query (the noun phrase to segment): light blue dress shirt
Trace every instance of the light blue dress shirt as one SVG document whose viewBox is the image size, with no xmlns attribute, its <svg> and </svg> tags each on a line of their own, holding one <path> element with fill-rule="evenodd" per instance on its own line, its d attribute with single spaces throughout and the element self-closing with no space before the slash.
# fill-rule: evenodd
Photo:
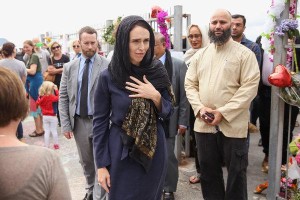
<svg viewBox="0 0 300 200">
<path fill-rule="evenodd" d="M 85 62 L 87 58 L 82 55 L 84 54 L 81 54 L 80 59 L 80 64 L 79 62 L 80 67 L 79 68 L 77 84 L 78 84 L 77 99 L 77 101 L 76 114 L 80 115 L 80 102 L 81 90 L 82 78 L 84 70 Z M 88 86 L 88 90 L 90 90 L 90 83 L 92 75 L 94 60 L 95 62 L 95 54 L 91 59 L 90 57 L 89 70 Z M 93 115 L 91 105 L 90 93 L 88 93 L 88 98 L 87 102 L 88 108 L 88 115 Z"/>
</svg>

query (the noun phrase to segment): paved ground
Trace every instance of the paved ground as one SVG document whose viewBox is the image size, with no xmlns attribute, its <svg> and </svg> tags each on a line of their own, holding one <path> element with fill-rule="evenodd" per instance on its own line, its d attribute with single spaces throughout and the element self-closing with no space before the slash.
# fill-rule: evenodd
<svg viewBox="0 0 300 200">
<path fill-rule="evenodd" d="M 74 140 L 68 140 L 64 138 L 60 133 L 59 135 L 60 149 L 56 151 L 61 158 L 66 172 L 71 190 L 72 196 L 74 200 L 79 200 L 83 198 L 85 194 L 84 185 L 85 180 L 83 174 L 79 161 L 76 146 Z M 260 136 L 259 132 L 251 134 L 249 155 L 248 178 L 248 199 L 265 200 L 267 191 L 264 191 L 261 195 L 253 194 L 253 191 L 257 185 L 261 183 L 267 179 L 267 174 L 261 172 L 261 163 L 264 156 L 262 152 L 262 148 L 257 146 Z M 178 185 L 178 189 L 175 195 L 176 200 L 197 200 L 202 199 L 200 184 L 193 185 L 188 182 L 190 176 L 195 174 L 194 158 L 186 158 L 181 161 L 180 169 L 180 173 Z M 34 130 L 34 123 L 32 118 L 28 117 L 23 123 L 24 129 L 24 134 L 25 142 L 29 144 L 38 145 L 43 146 L 43 137 L 32 138 L 27 135 Z M 294 132 L 298 133 L 300 129 L 296 128 Z M 226 178 L 226 172 L 225 167 L 223 170 Z"/>
</svg>

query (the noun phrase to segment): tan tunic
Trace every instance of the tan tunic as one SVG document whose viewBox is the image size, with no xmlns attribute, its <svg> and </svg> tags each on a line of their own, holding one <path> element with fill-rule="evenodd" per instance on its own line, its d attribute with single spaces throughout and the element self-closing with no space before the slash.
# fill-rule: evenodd
<svg viewBox="0 0 300 200">
<path fill-rule="evenodd" d="M 185 87 L 187 96 L 196 117 L 202 107 L 207 107 L 218 110 L 223 116 L 223 118 L 219 125 L 220 130 L 228 137 L 241 138 L 247 137 L 247 133 L 249 117 L 249 108 L 252 100 L 256 96 L 260 77 L 259 67 L 255 56 L 253 52 L 244 46 L 230 39 L 227 43 L 222 46 L 216 46 L 212 43 L 207 47 L 200 50 L 196 53 L 188 69 L 185 80 Z M 198 118 L 196 118 L 194 128 L 195 132 L 215 133 L 216 131 L 215 127 L 207 125 L 207 124 Z"/>
<path fill-rule="evenodd" d="M 19 199 L 26 200 L 71 200 L 71 196 L 66 176 L 59 158 L 54 151 L 42 147 L 34 146 L 24 146 L 20 147 L 0 147 L 0 199 L 11 200 L 15 200 Z"/>
</svg>

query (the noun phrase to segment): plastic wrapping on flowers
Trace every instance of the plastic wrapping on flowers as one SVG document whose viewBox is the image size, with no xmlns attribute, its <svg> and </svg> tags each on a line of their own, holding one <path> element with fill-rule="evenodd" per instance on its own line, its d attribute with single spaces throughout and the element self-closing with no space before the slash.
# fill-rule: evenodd
<svg viewBox="0 0 300 200">
<path fill-rule="evenodd" d="M 282 100 L 291 105 L 295 106 L 300 107 L 300 74 L 292 72 L 291 74 L 292 82 L 292 86 L 290 87 L 283 87 L 279 89 L 279 95 Z"/>
<path fill-rule="evenodd" d="M 290 72 L 291 80 L 291 85 L 287 87 L 281 87 L 279 91 L 279 96 L 287 103 L 294 106 L 300 107 L 300 78 L 298 65 L 296 53 L 295 48 L 295 39 L 298 35 L 299 37 L 298 25 L 298 21 L 293 19 L 284 19 L 286 20 L 282 20 L 280 25 L 276 27 L 276 29 L 275 34 L 282 37 L 286 34 L 290 40 L 290 41 L 292 45 L 292 49 L 295 66 L 296 72 Z"/>
<path fill-rule="evenodd" d="M 284 100 L 287 103 L 294 106 L 300 107 L 300 75 L 298 69 L 297 60 L 295 52 L 295 48 L 293 48 L 294 55 L 296 66 L 296 73 L 294 72 L 290 72 L 291 78 L 291 86 L 289 87 L 280 88 L 279 93 L 280 98 Z"/>
</svg>

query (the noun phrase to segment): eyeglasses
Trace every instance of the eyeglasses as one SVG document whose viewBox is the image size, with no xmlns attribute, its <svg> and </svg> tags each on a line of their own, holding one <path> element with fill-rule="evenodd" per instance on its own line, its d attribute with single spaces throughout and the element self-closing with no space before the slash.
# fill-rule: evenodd
<svg viewBox="0 0 300 200">
<path fill-rule="evenodd" d="M 57 46 L 50 48 L 53 50 L 61 48 L 59 47 L 61 46 Z"/>
<path fill-rule="evenodd" d="M 81 46 L 77 45 L 73 45 L 73 48 L 79 48 Z"/>
<path fill-rule="evenodd" d="M 193 35 L 191 34 L 187 36 L 189 37 L 187 38 L 191 39 L 196 38 L 194 39 L 198 39 L 203 35 L 199 34 L 195 34 Z"/>
</svg>

